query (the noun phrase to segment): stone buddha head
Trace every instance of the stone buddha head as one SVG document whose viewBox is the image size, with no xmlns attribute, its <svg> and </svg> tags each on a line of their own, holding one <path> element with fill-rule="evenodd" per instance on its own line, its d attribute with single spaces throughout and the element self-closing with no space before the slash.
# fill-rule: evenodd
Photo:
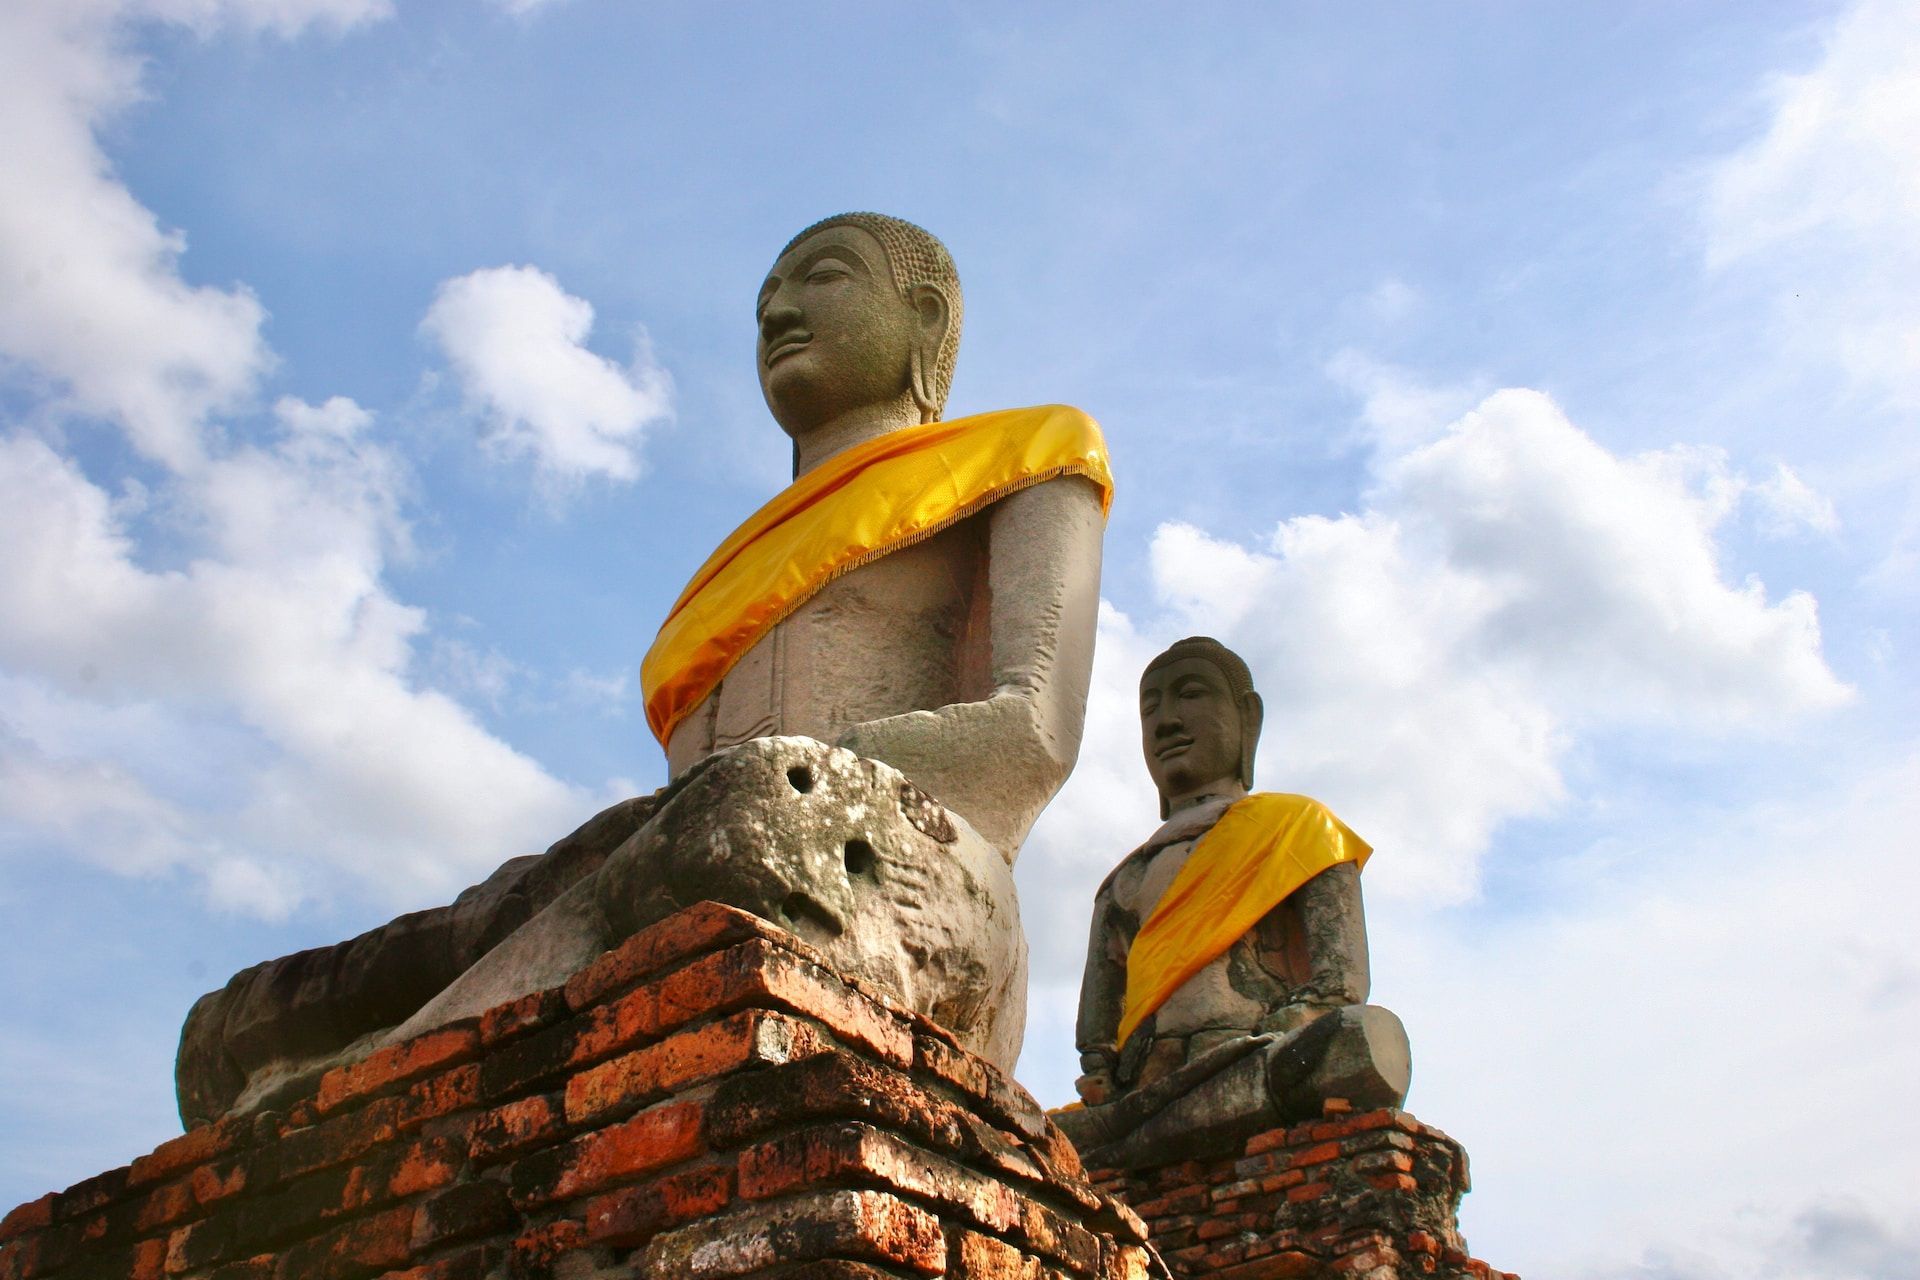
<svg viewBox="0 0 1920 1280">
<path fill-rule="evenodd" d="M 1161 818 L 1206 796 L 1243 795 L 1252 788 L 1254 756 L 1263 722 L 1263 703 L 1253 687 L 1249 668 L 1239 656 L 1211 637 L 1197 636 L 1181 639 L 1151 661 L 1141 679 L 1139 692 L 1143 753 L 1161 799 Z"/>
<path fill-rule="evenodd" d="M 855 212 L 828 218 L 803 230 L 784 248 L 760 288 L 756 310 L 758 335 L 756 364 L 766 403 L 784 431 L 796 441 L 829 424 L 860 413 L 901 426 L 940 418 L 952 379 L 961 328 L 962 296 L 952 259 L 940 241 L 916 225 L 884 215 Z"/>
</svg>

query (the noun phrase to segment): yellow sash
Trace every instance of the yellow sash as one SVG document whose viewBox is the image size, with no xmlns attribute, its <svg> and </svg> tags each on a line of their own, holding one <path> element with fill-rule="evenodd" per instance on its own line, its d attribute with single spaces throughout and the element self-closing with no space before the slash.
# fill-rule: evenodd
<svg viewBox="0 0 1920 1280">
<path fill-rule="evenodd" d="M 846 450 L 802 476 L 753 515 L 720 545 L 682 591 L 642 663 L 641 678 L 649 725 L 664 747 L 679 721 L 692 711 L 761 637 L 835 577 L 938 532 L 1016 490 L 1069 474 L 1087 475 L 1100 489 L 1103 514 L 1111 505 L 1112 483 L 1103 439 L 1095 421 L 1075 408 L 1056 405 L 1001 411 L 900 429 Z"/>
<path fill-rule="evenodd" d="M 1313 876 L 1343 861 L 1364 866 L 1372 848 L 1319 802 L 1296 794 L 1258 793 L 1234 803 L 1199 840 L 1171 884 L 1142 925 L 1128 953 L 1126 990 L 1116 1043 L 1123 1044 L 1134 1030 L 1185 982 L 1249 932 L 1258 921 Z"/>
</svg>

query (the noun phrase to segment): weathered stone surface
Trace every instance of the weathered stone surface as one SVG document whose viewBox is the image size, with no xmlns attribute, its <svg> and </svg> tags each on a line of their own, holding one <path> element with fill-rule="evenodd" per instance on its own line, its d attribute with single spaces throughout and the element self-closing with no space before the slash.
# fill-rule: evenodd
<svg viewBox="0 0 1920 1280">
<path fill-rule="evenodd" d="M 970 1049 L 1004 1065 L 1017 1059 L 1024 1022 L 1026 952 L 1011 872 L 1004 860 L 959 817 L 941 810 L 889 766 L 807 738 L 759 738 L 710 756 L 670 789 L 652 820 L 610 856 L 600 869 L 475 966 L 393 1035 L 406 1036 L 565 981 L 604 950 L 691 903 L 707 898 L 749 911 L 802 937 L 837 971 L 873 984 L 950 1030 Z"/>
</svg>

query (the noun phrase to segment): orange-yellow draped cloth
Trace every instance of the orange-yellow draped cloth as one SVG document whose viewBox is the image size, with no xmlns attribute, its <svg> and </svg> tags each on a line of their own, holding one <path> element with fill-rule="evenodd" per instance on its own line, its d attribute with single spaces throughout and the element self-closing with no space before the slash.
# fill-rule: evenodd
<svg viewBox="0 0 1920 1280">
<path fill-rule="evenodd" d="M 835 577 L 932 535 L 1013 492 L 1066 474 L 1088 476 L 1100 489 L 1103 514 L 1111 505 L 1112 483 L 1104 441 L 1095 420 L 1072 407 L 1052 405 L 1000 411 L 897 430 L 839 453 L 799 478 L 741 525 L 708 559 L 680 594 L 641 665 L 641 678 L 649 725 L 664 747 L 676 725 L 700 703 L 755 642 Z"/>
<path fill-rule="evenodd" d="M 1169 887 L 1143 923 L 1128 953 L 1125 995 L 1116 1043 L 1120 1044 L 1181 985 L 1243 937 L 1265 915 L 1316 874 L 1344 861 L 1363 866 L 1373 850 L 1321 802 L 1299 795 L 1258 792 L 1231 805 L 1196 844 Z"/>
</svg>

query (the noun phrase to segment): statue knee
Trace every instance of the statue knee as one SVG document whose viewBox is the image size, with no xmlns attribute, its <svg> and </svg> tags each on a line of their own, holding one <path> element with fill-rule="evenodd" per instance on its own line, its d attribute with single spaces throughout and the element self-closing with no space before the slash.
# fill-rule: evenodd
<svg viewBox="0 0 1920 1280">
<path fill-rule="evenodd" d="M 1275 1108 L 1284 1122 L 1319 1116 L 1327 1100 L 1340 1098 L 1360 1110 L 1399 1106 L 1404 1101 L 1411 1077 L 1410 1045 L 1402 1022 L 1389 1010 L 1375 1005 L 1352 1005 L 1333 1010 L 1271 1046 L 1267 1053 L 1267 1077 Z"/>
</svg>

